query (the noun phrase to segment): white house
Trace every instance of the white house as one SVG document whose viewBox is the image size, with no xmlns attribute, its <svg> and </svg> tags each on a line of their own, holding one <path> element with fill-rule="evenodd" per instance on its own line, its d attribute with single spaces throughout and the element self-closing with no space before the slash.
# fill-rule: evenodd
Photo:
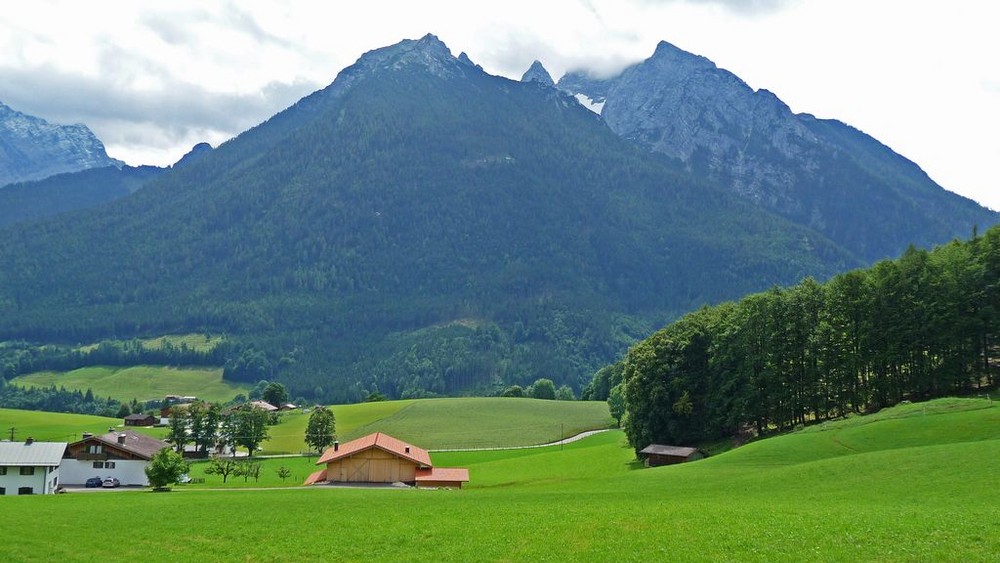
<svg viewBox="0 0 1000 563">
<path fill-rule="evenodd" d="M 118 478 L 122 486 L 148 486 L 148 481 L 144 470 L 153 456 L 168 445 L 164 441 L 130 430 L 121 430 L 99 435 L 85 434 L 82 440 L 69 444 L 68 448 L 69 454 L 68 459 L 64 459 L 61 466 L 62 482 L 66 484 L 83 485 L 89 477 L 98 477 L 104 479 L 110 477 Z"/>
<path fill-rule="evenodd" d="M 30 437 L 24 442 L 0 442 L 0 495 L 47 494 L 54 493 L 60 482 L 60 464 L 64 455 L 67 451 L 67 442 L 36 442 Z"/>
</svg>

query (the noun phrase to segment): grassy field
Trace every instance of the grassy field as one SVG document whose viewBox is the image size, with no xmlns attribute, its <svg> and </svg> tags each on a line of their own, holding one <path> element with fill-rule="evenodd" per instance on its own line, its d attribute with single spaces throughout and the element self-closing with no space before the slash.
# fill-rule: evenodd
<svg viewBox="0 0 1000 563">
<path fill-rule="evenodd" d="M 109 427 L 115 427 L 123 423 L 120 419 L 96 416 L 6 409 L 0 408 L 0 439 L 10 439 L 10 427 L 15 428 L 15 440 L 21 441 L 30 436 L 39 441 L 57 441 L 72 442 L 80 439 L 83 432 L 91 432 L 97 434 L 106 432 Z"/>
<path fill-rule="evenodd" d="M 384 432 L 427 449 L 502 447 L 549 443 L 582 431 L 609 427 L 614 424 L 605 402 L 562 401 L 510 398 L 444 398 L 412 401 L 399 401 L 331 406 L 335 416 L 338 438 L 343 442 L 377 431 Z M 303 439 L 309 414 L 297 413 L 284 413 L 280 424 L 269 429 L 272 439 L 264 444 L 264 453 L 299 453 L 307 450 Z"/>
<path fill-rule="evenodd" d="M 935 402 L 892 409 L 874 418 L 856 418 L 758 442 L 696 463 L 652 469 L 640 468 L 619 432 L 607 432 L 566 446 L 493 452 L 434 453 L 434 464 L 469 466 L 472 482 L 463 491 L 309 488 L 210 491 L 179 487 L 172 493 L 109 493 L 0 498 L 6 518 L 0 545 L 8 559 L 18 561 L 87 560 L 106 546 L 106 535 L 94 531 L 127 528 L 127 541 L 116 542 L 114 560 L 168 561 L 178 559 L 268 561 L 291 558 L 296 560 L 589 561 L 689 560 L 736 561 L 995 561 L 1000 549 L 998 462 L 1000 458 L 1000 408 L 982 400 Z M 153 515 L 142 525 L 127 525 L 125 513 Z M 267 460 L 270 467 L 288 460 Z"/>
<path fill-rule="evenodd" d="M 161 348 L 168 342 L 172 345 L 179 348 L 183 345 L 192 350 L 199 351 L 208 351 L 213 349 L 217 345 L 223 341 L 223 337 L 219 336 L 207 336 L 203 334 L 186 334 L 182 335 L 166 335 L 153 338 L 140 339 L 146 349 L 157 349 Z M 99 343 L 91 344 L 80 346 L 76 349 L 82 352 L 87 352 L 98 347 Z"/>
<path fill-rule="evenodd" d="M 208 401 L 223 402 L 231 400 L 238 394 L 246 394 L 251 386 L 244 384 L 237 384 L 222 380 L 222 369 L 212 368 L 179 368 L 143 365 L 130 367 L 117 367 L 99 366 L 82 368 L 66 372 L 39 372 L 14 378 L 9 383 L 26 387 L 47 387 L 52 385 L 61 386 L 67 389 L 85 391 L 90 388 L 96 396 L 105 397 L 109 396 L 120 401 L 161 399 L 168 394 L 185 396 L 192 395 Z"/>
</svg>

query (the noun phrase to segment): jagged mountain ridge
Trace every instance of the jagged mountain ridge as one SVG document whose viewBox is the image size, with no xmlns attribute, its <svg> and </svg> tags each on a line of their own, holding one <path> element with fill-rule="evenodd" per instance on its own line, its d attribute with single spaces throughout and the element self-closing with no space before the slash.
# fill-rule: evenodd
<svg viewBox="0 0 1000 563">
<path fill-rule="evenodd" d="M 651 57 L 608 79 L 596 79 L 583 72 L 568 73 L 559 80 L 558 88 L 604 104 L 600 115 L 614 132 L 640 146 L 673 159 L 686 170 L 724 186 L 746 199 L 820 232 L 867 262 L 900 254 L 909 244 L 928 247 L 971 234 L 975 226 L 985 228 L 1000 221 L 1000 215 L 937 185 L 918 166 L 867 135 L 838 121 L 818 119 L 808 114 L 794 114 L 776 95 L 764 89 L 755 91 L 734 74 L 719 68 L 711 61 L 661 41 Z"/>
<path fill-rule="evenodd" d="M 684 310 L 810 275 L 822 277 L 858 264 L 828 240 L 677 171 L 614 135 L 599 119 L 562 92 L 489 75 L 468 60 L 454 57 L 436 37 L 430 36 L 367 53 L 328 86 L 190 164 L 164 174 L 137 192 L 100 209 L 0 233 L 0 337 L 90 341 L 104 337 L 191 331 L 223 332 L 255 343 L 277 367 L 266 376 L 287 382 L 293 393 L 325 400 L 357 400 L 375 388 L 390 396 L 459 392 L 547 377 L 578 388 L 646 331 Z"/>
<path fill-rule="evenodd" d="M 40 118 L 21 113 L 0 102 L 0 187 L 15 182 L 39 180 L 56 174 L 106 166 L 122 166 L 121 162 L 108 157 L 100 140 L 85 125 L 57 125 Z"/>
</svg>

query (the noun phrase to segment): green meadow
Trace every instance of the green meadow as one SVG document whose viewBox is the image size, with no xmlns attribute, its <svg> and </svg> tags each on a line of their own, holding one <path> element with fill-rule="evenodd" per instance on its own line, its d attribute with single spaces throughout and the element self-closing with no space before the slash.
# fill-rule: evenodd
<svg viewBox="0 0 1000 563">
<path fill-rule="evenodd" d="M 330 406 L 336 418 L 337 437 L 343 442 L 377 431 L 384 432 L 426 449 L 510 447 L 550 443 L 583 431 L 612 427 L 615 421 L 610 417 L 606 402 L 558 401 L 518 398 L 480 398 L 447 398 Z M 308 419 L 308 413 L 283 413 L 281 423 L 270 429 L 271 440 L 264 444 L 264 453 L 300 453 L 308 450 L 303 439 Z"/>
<path fill-rule="evenodd" d="M 951 399 L 894 408 L 870 417 L 855 417 L 756 442 L 695 463 L 650 469 L 640 467 L 619 431 L 602 433 L 565 446 L 499 451 L 433 453 L 435 466 L 468 466 L 472 481 L 464 490 L 358 489 L 328 487 L 204 490 L 212 485 L 175 487 L 173 493 L 117 492 L 0 498 L 6 518 L 0 548 L 14 561 L 91 560 L 94 553 L 110 553 L 113 560 L 173 561 L 182 558 L 225 561 L 416 560 L 469 561 L 612 561 L 666 560 L 687 561 L 995 561 L 1000 549 L 998 462 L 1000 458 L 1000 408 L 987 400 Z M 311 467 L 307 458 L 266 459 L 264 473 L 274 473 L 279 464 L 302 463 L 302 473 Z M 111 553 L 107 549 L 108 530 L 124 530 Z M 141 525 L 126 520 L 128 513 L 145 515 Z"/>
<path fill-rule="evenodd" d="M 202 399 L 214 402 L 223 402 L 231 400 L 238 394 L 247 394 L 250 385 L 222 381 L 222 368 L 179 368 L 160 366 L 139 365 L 130 367 L 95 366 L 82 368 L 66 372 L 39 372 L 13 378 L 9 383 L 26 387 L 48 387 L 53 385 L 83 392 L 90 388 L 95 396 L 110 397 L 121 401 L 162 399 L 166 395 L 196 396 Z"/>
<path fill-rule="evenodd" d="M 54 441 L 71 442 L 81 439 L 82 432 L 91 432 L 97 434 L 104 432 L 110 427 L 114 427 L 122 424 L 121 419 L 88 415 L 42 412 L 0 408 L 0 439 L 10 439 L 10 428 L 14 428 L 15 440 L 21 441 L 30 436 L 38 441 Z"/>
<path fill-rule="evenodd" d="M 160 349 L 169 344 L 177 348 L 184 346 L 191 350 L 202 352 L 209 351 L 213 349 L 225 339 L 221 336 L 215 336 L 200 334 L 185 334 L 181 335 L 166 335 L 150 338 L 140 339 L 140 341 L 146 349 Z M 78 351 L 87 352 L 97 348 L 101 344 L 97 343 L 90 344 L 77 347 Z"/>
</svg>

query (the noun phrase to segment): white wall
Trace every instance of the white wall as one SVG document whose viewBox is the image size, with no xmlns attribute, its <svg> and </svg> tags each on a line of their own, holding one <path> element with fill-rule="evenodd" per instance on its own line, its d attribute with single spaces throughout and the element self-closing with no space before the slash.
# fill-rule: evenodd
<svg viewBox="0 0 1000 563">
<path fill-rule="evenodd" d="M 0 486 L 6 489 L 5 495 L 17 495 L 19 487 L 33 487 L 33 494 L 46 494 L 53 493 L 57 484 L 61 484 L 61 473 L 58 466 L 54 468 L 35 466 L 33 475 L 20 475 L 20 467 L 13 467 L 7 466 L 7 475 L 0 475 Z"/>
<path fill-rule="evenodd" d="M 94 468 L 94 460 L 63 459 L 60 466 L 61 476 L 60 483 L 67 485 L 84 485 L 87 479 L 93 477 L 107 478 L 112 477 L 118 478 L 122 486 L 134 485 L 139 486 L 148 486 L 148 480 L 145 474 L 144 470 L 148 462 L 139 460 L 107 460 L 115 463 L 115 468 Z"/>
</svg>

